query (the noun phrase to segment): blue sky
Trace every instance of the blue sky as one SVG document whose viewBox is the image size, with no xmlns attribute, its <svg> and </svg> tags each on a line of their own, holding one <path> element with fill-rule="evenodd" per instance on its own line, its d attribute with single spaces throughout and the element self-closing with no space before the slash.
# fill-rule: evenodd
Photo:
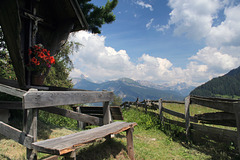
<svg viewBox="0 0 240 160">
<path fill-rule="evenodd" d="M 71 74 L 71 77 L 78 77 L 82 74 L 97 82 L 101 82 L 126 77 L 138 80 L 147 80 L 152 82 L 161 84 L 166 83 L 170 85 L 183 82 L 196 86 L 209 80 L 214 77 L 222 75 L 234 68 L 238 67 L 240 64 L 240 0 L 132 0 L 119 0 L 118 5 L 113 12 L 116 16 L 116 20 L 111 24 L 105 24 L 102 28 L 102 34 L 98 35 L 83 31 L 74 34 L 70 39 L 79 42 L 84 45 L 80 49 L 76 50 L 72 58 L 75 68 Z M 97 5 L 102 6 L 108 0 L 93 0 L 92 2 Z"/>
</svg>

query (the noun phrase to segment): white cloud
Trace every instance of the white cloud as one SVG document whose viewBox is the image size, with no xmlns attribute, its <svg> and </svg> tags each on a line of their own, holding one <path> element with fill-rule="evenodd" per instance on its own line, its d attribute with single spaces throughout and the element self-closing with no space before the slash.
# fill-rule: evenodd
<svg viewBox="0 0 240 160">
<path fill-rule="evenodd" d="M 204 38 L 207 36 L 211 29 L 213 21 L 217 16 L 217 13 L 219 9 L 220 9 L 222 5 L 221 5 L 220 1 L 216 0 L 180 0 L 182 1 L 176 0 L 169 0 L 169 5 L 172 9 L 171 13 L 168 15 L 170 15 L 170 19 L 168 25 L 175 25 L 174 33 L 177 35 L 181 35 L 183 34 L 190 38 L 199 39 Z"/>
<path fill-rule="evenodd" d="M 186 82 L 190 84 L 196 85 L 210 79 L 212 75 L 216 75 L 212 68 L 218 65 L 223 65 L 224 62 L 223 59 L 227 59 L 229 63 L 225 64 L 225 69 L 233 66 L 237 63 L 235 58 L 224 54 L 218 53 L 216 50 L 209 48 L 199 51 L 197 55 L 191 57 L 189 62 L 187 62 L 186 69 L 175 67 L 168 59 L 159 57 L 154 57 L 146 53 L 139 57 L 137 62 L 133 63 L 125 50 L 121 50 L 117 51 L 114 48 L 105 46 L 105 41 L 106 37 L 82 31 L 72 36 L 70 40 L 77 41 L 83 45 L 76 51 L 72 57 L 75 69 L 71 72 L 71 77 L 78 77 L 82 74 L 87 75 L 91 79 L 98 82 L 102 82 L 107 80 L 116 79 L 123 77 L 128 77 L 137 80 L 147 80 L 159 83 L 169 83 L 174 84 L 180 82 Z M 219 58 L 219 64 L 213 65 L 211 60 L 208 59 L 208 53 L 214 51 L 212 55 L 216 54 Z M 204 64 L 198 63 L 203 60 L 207 61 Z"/>
<path fill-rule="evenodd" d="M 222 46 L 240 46 L 240 5 L 235 6 L 226 8 L 225 7 L 224 13 L 226 17 L 224 21 L 219 25 L 211 28 L 211 29 L 207 38 L 207 43 L 208 45 L 217 47 Z"/>
<path fill-rule="evenodd" d="M 239 58 L 237 58 L 227 54 L 224 54 L 218 51 L 217 48 L 206 47 L 198 51 L 197 54 L 189 58 L 191 60 L 195 60 L 199 62 L 208 66 L 208 67 L 216 72 L 218 71 L 219 72 L 226 71 L 230 70 L 239 66 Z"/>
<path fill-rule="evenodd" d="M 153 25 L 154 17 L 146 24 L 146 29 L 154 28 L 159 31 L 164 31 L 174 26 L 174 34 L 187 36 L 188 38 L 200 40 L 204 40 L 206 44 L 204 48 L 199 50 L 196 54 L 190 57 L 186 62 L 186 68 L 175 67 L 169 60 L 162 57 L 154 57 L 146 53 L 142 54 L 139 58 L 137 62 L 133 63 L 126 50 L 121 50 L 117 51 L 113 48 L 105 45 L 105 41 L 106 37 L 81 31 L 75 34 L 75 36 L 70 39 L 79 42 L 83 45 L 72 57 L 75 68 L 70 75 L 73 77 L 82 74 L 88 75 L 89 78 L 99 82 L 123 77 L 127 77 L 138 80 L 149 80 L 154 82 L 163 83 L 167 82 L 173 84 L 179 82 L 184 82 L 195 85 L 207 81 L 212 78 L 223 74 L 240 65 L 240 15 L 240 5 L 235 6 L 227 0 L 169 0 L 168 4 L 172 9 L 168 23 L 164 25 Z M 144 8 L 153 9 L 151 5 L 139 0 L 134 2 Z M 219 11 L 223 12 L 225 16 L 225 19 L 221 19 L 221 23 L 215 23 L 218 18 Z"/>
<path fill-rule="evenodd" d="M 240 40 L 239 42 L 240 36 L 240 4 L 236 5 L 232 2 L 225 0 L 180 0 L 182 1 L 176 0 L 169 0 L 168 6 L 173 10 L 169 13 L 170 17 L 168 24 L 162 25 L 156 25 L 155 28 L 158 31 L 164 31 L 172 26 L 174 27 L 174 34 L 179 36 L 183 35 L 189 38 L 197 40 L 206 40 L 206 44 L 211 47 L 219 48 L 225 46 L 240 46 Z M 219 16 L 220 12 L 224 12 L 223 13 L 225 17 L 224 19 L 223 15 Z M 218 21 L 218 23 L 214 22 Z"/>
<path fill-rule="evenodd" d="M 217 76 L 221 75 L 234 68 L 238 67 L 240 64 L 240 15 L 240 4 L 236 5 L 235 1 L 219 0 L 173 0 L 169 0 L 168 4 L 172 10 L 170 13 L 170 18 L 167 24 L 163 25 L 157 25 L 153 27 L 158 31 L 162 31 L 163 32 L 173 26 L 174 34 L 179 36 L 183 35 L 191 39 L 198 40 L 204 40 L 201 42 L 205 42 L 206 46 L 188 59 L 189 61 L 187 68 L 183 70 L 189 73 L 184 75 L 193 81 L 199 80 L 199 81 L 206 81 L 211 78 Z"/>
<path fill-rule="evenodd" d="M 154 20 L 154 18 L 153 18 L 146 24 L 146 28 L 149 29 L 150 29 L 152 24 Z"/>
<path fill-rule="evenodd" d="M 149 8 L 150 11 L 153 11 L 153 9 L 152 5 L 146 3 L 141 0 L 139 0 L 135 2 L 136 4 L 142 6 L 144 8 Z"/>
</svg>

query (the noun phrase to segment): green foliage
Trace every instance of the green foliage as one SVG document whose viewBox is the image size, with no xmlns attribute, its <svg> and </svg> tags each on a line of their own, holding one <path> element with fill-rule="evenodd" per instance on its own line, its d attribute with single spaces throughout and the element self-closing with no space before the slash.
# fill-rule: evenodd
<svg viewBox="0 0 240 160">
<path fill-rule="evenodd" d="M 72 88 L 73 86 L 71 79 L 69 79 L 69 75 L 71 70 L 72 70 L 73 66 L 72 62 L 69 56 L 73 53 L 73 49 L 80 45 L 79 44 L 71 42 L 67 42 L 61 49 L 59 53 L 55 56 L 55 65 L 52 66 L 48 75 L 44 83 L 47 85 L 61 87 Z"/>
<path fill-rule="evenodd" d="M 77 121 L 73 119 L 68 118 L 63 116 L 58 115 L 43 111 L 40 110 L 39 113 L 39 117 L 42 122 L 43 120 L 43 122 L 51 125 L 54 126 L 62 127 L 72 129 L 77 129 Z M 60 108 L 68 109 L 71 110 L 71 107 L 67 106 L 61 106 Z"/>
<path fill-rule="evenodd" d="M 225 75 L 220 77 L 214 78 L 206 83 L 200 86 L 195 89 L 189 94 L 194 95 L 209 97 L 215 97 L 221 95 L 226 95 L 229 97 L 234 98 L 234 96 L 240 96 L 240 88 L 239 90 L 240 82 L 240 67 L 237 67 L 239 68 L 230 71 L 230 72 Z"/>
<path fill-rule="evenodd" d="M 117 6 L 118 2 L 118 0 L 114 0 L 110 1 L 108 0 L 105 6 L 99 7 L 91 3 L 88 3 L 92 0 L 78 0 L 78 2 L 87 21 L 89 26 L 89 29 L 94 33 L 101 33 L 100 28 L 101 28 L 103 24 L 107 23 L 108 24 L 114 21 L 115 20 L 115 16 L 112 11 Z"/>
<path fill-rule="evenodd" d="M 124 109 L 123 112 L 124 117 L 127 117 L 126 121 L 131 122 L 136 122 L 137 124 L 145 129 L 158 128 L 160 128 L 160 121 L 158 117 L 148 112 L 146 113 L 142 112 L 132 108 L 128 109 Z"/>
<path fill-rule="evenodd" d="M 16 76 L 13 68 L 11 59 L 10 58 L 9 53 L 7 49 L 6 42 L 5 44 L 3 32 L 1 28 L 1 25 L 0 27 L 0 77 L 3 78 L 7 79 L 16 80 Z"/>
<path fill-rule="evenodd" d="M 114 97 L 113 100 L 110 105 L 113 106 L 120 106 L 122 103 L 122 98 L 118 96 L 117 97 L 114 93 Z"/>
</svg>

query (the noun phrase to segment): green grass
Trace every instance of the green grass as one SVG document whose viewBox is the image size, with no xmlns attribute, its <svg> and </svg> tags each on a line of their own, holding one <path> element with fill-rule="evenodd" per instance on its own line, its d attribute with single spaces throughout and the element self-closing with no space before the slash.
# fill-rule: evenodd
<svg viewBox="0 0 240 160">
<path fill-rule="evenodd" d="M 137 122 L 138 124 L 134 129 L 133 137 L 134 139 L 134 146 L 135 156 L 137 160 L 167 160 L 171 159 L 178 160 L 192 160 L 225 159 L 238 159 L 240 158 L 236 152 L 234 147 L 208 140 L 203 144 L 195 144 L 186 140 L 184 132 L 185 129 L 174 125 L 165 123 L 165 125 L 161 125 L 159 119 L 155 114 L 149 113 L 144 113 L 143 109 L 138 110 L 133 108 L 129 109 L 123 110 L 123 114 L 125 121 L 132 122 Z M 82 147 L 78 151 L 78 159 L 88 160 L 92 159 L 97 160 L 106 160 L 119 159 L 126 160 L 130 158 L 127 157 L 125 131 L 109 141 L 102 139 Z M 56 117 L 46 116 L 49 121 L 43 121 L 44 113 L 42 119 L 39 123 L 39 131 L 38 129 L 39 140 L 57 137 L 77 132 L 80 130 L 71 130 L 62 126 L 67 125 L 73 121 L 66 119 L 64 121 L 56 122 L 57 121 Z M 7 160 L 11 159 L 16 160 L 20 159 L 25 159 L 25 148 L 17 143 L 0 135 L 0 159 Z M 190 106 L 191 116 L 197 113 L 214 112 L 214 110 L 199 106 Z M 164 104 L 164 107 L 183 113 L 184 113 L 184 105 Z M 45 158 L 50 155 L 38 153 L 38 158 Z M 16 121 L 12 121 L 10 125 L 17 126 L 21 125 Z M 169 118 L 173 118 L 169 114 Z M 55 125 L 52 123 L 58 123 Z"/>
<path fill-rule="evenodd" d="M 240 96 L 234 95 L 232 96 L 228 95 L 223 95 L 217 94 L 214 96 L 218 97 L 230 99 L 237 99 L 235 100 L 240 99 Z"/>
</svg>

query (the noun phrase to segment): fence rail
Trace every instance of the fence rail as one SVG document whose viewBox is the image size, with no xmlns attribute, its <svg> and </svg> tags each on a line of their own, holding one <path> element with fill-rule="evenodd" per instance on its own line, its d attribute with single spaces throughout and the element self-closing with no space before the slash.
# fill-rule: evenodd
<svg viewBox="0 0 240 160">
<path fill-rule="evenodd" d="M 138 107 L 144 107 L 145 112 L 147 112 L 148 108 L 155 109 L 159 109 L 158 115 L 161 120 L 161 122 L 165 121 L 185 128 L 186 137 L 195 139 L 200 137 L 196 136 L 200 134 L 206 135 L 211 139 L 218 141 L 230 143 L 233 142 L 238 149 L 240 154 L 240 100 L 227 99 L 217 98 L 211 98 L 195 96 L 189 96 L 185 98 L 185 101 L 169 101 L 160 99 L 158 100 L 145 100 L 141 102 L 135 101 L 137 102 L 125 102 L 121 105 L 125 107 L 130 107 L 130 105 L 135 105 Z M 191 116 L 189 111 L 192 104 L 196 104 L 213 109 L 220 110 L 219 112 L 198 114 Z M 166 103 L 185 104 L 185 114 L 181 113 L 165 108 L 164 105 Z M 215 124 L 219 125 L 226 126 L 236 127 L 237 131 L 203 125 L 200 123 L 209 124 Z M 176 121 L 176 120 L 169 119 L 163 116 L 163 112 L 179 118 L 185 120 L 185 122 Z"/>
</svg>

